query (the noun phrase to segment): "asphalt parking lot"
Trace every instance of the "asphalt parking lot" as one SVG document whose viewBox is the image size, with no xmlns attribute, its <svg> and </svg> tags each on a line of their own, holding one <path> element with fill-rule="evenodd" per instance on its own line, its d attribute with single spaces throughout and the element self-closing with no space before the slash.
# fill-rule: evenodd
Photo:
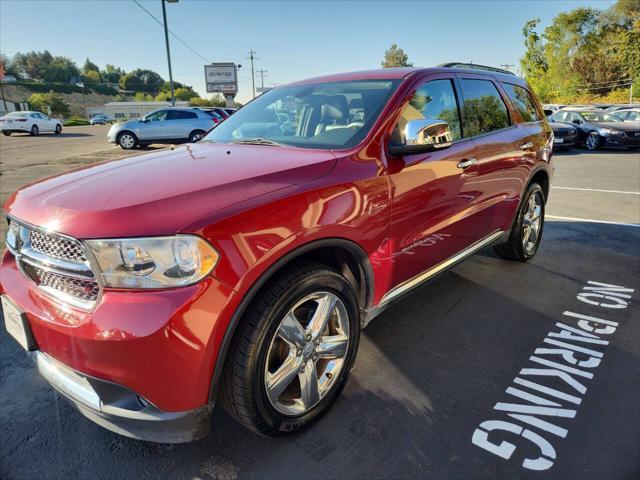
<svg viewBox="0 0 640 480">
<path fill-rule="evenodd" d="M 485 250 L 386 310 L 363 333 L 355 369 L 347 386 L 333 408 L 312 428 L 290 439 L 258 438 L 232 421 L 216 406 L 214 431 L 209 438 L 191 444 L 165 445 L 140 442 L 110 433 L 82 417 L 41 379 L 15 341 L 0 328 L 0 478 L 174 478 L 178 479 L 259 478 L 510 478 L 616 479 L 639 478 L 640 466 L 640 153 L 609 151 L 594 154 L 573 150 L 555 155 L 556 175 L 548 206 L 543 241 L 536 257 L 527 264 L 504 262 Z M 588 317 L 602 319 L 600 324 L 589 323 Z M 587 333 L 581 325 L 599 327 Z"/>
</svg>

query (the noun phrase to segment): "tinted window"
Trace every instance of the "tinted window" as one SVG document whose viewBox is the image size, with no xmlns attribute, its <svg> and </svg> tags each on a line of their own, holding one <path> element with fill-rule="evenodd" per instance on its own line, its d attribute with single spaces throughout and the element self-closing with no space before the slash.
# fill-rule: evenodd
<svg viewBox="0 0 640 480">
<path fill-rule="evenodd" d="M 192 112 L 176 110 L 174 111 L 169 111 L 167 117 L 168 120 L 180 120 L 195 119 L 197 118 L 197 114 L 193 112 Z"/>
<path fill-rule="evenodd" d="M 465 116 L 464 131 L 466 137 L 476 135 L 501 129 L 510 126 L 508 112 L 506 106 L 494 84 L 490 81 L 485 80 L 465 79 L 461 79 L 462 90 L 464 99 L 464 108 Z"/>
<path fill-rule="evenodd" d="M 506 83 L 502 84 L 513 103 L 525 122 L 533 122 L 538 121 L 541 119 L 531 94 L 524 88 L 519 86 Z"/>
<path fill-rule="evenodd" d="M 447 79 L 429 81 L 420 87 L 403 110 L 397 127 L 394 133 L 394 137 L 393 141 L 398 142 L 400 134 L 408 121 L 419 119 L 438 119 L 447 121 L 454 141 L 461 138 L 460 118 L 459 111 L 454 88 L 451 80 Z"/>
</svg>

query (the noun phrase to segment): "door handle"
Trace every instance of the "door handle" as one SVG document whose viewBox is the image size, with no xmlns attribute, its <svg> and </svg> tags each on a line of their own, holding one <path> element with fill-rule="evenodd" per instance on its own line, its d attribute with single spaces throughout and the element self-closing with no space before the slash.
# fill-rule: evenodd
<svg viewBox="0 0 640 480">
<path fill-rule="evenodd" d="M 478 160 L 474 158 L 469 158 L 458 163 L 457 166 L 458 168 L 465 169 L 473 165 L 477 165 L 478 164 Z"/>
<path fill-rule="evenodd" d="M 533 147 L 533 143 L 532 142 L 529 142 L 522 144 L 520 147 L 521 150 L 528 150 L 532 148 Z"/>
</svg>

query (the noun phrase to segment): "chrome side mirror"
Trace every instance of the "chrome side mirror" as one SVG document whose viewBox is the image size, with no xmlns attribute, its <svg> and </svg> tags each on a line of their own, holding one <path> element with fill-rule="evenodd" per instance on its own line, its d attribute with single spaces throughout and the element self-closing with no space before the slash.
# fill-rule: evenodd
<svg viewBox="0 0 640 480">
<path fill-rule="evenodd" d="M 407 155 L 432 151 L 450 147 L 452 145 L 453 139 L 448 123 L 446 121 L 438 119 L 417 119 L 408 121 L 404 129 L 400 143 L 390 145 L 390 152 L 395 155 Z"/>
</svg>

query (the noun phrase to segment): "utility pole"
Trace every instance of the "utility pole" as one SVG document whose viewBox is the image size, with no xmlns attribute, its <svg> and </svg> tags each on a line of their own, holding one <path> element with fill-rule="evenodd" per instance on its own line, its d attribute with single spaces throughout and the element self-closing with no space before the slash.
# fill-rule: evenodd
<svg viewBox="0 0 640 480">
<path fill-rule="evenodd" d="M 251 50 L 250 50 L 249 54 L 249 58 L 251 62 L 252 85 L 253 98 L 256 99 L 255 81 L 254 64 L 255 56 L 255 51 Z"/>
<path fill-rule="evenodd" d="M 261 88 L 264 89 L 264 77 L 267 72 L 267 70 L 261 69 L 259 70 L 257 70 L 257 72 L 261 77 Z"/>
<path fill-rule="evenodd" d="M 171 106 L 175 108 L 175 96 L 173 79 L 172 74 L 171 62 L 169 41 L 165 1 L 167 1 L 170 3 L 175 3 L 179 0 L 161 0 L 162 6 L 163 19 L 165 39 L 167 55 L 169 75 L 170 88 L 171 100 Z"/>
<path fill-rule="evenodd" d="M 500 66 L 504 68 L 506 70 L 510 71 L 510 67 L 514 67 L 516 65 L 512 64 L 501 64 Z"/>
<path fill-rule="evenodd" d="M 630 88 L 629 101 L 630 106 L 633 102 L 633 80 L 631 80 Z"/>
</svg>

